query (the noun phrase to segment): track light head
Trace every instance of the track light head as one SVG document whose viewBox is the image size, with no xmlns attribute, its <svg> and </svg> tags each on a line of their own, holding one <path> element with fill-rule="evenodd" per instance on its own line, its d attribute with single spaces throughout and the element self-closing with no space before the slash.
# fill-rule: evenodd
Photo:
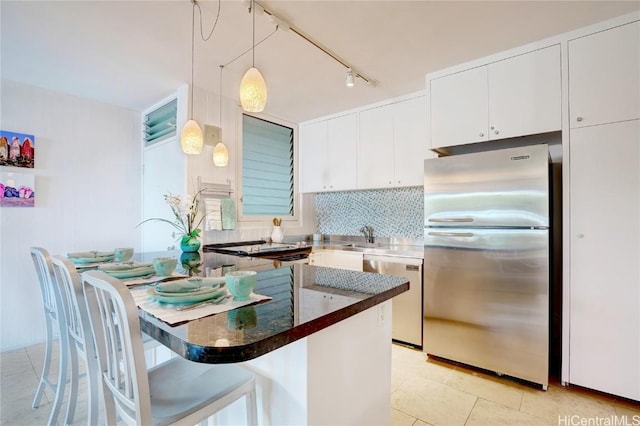
<svg viewBox="0 0 640 426">
<path fill-rule="evenodd" d="M 346 86 L 349 87 L 353 87 L 355 83 L 353 73 L 351 68 L 349 68 L 347 69 L 346 80 Z"/>
</svg>

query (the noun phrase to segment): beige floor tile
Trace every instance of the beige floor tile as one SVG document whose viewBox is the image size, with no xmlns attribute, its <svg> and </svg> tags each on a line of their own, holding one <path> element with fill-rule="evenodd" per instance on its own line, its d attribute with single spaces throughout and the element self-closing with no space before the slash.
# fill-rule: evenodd
<svg viewBox="0 0 640 426">
<path fill-rule="evenodd" d="M 557 420 L 554 422 L 545 422 L 545 420 L 530 414 L 526 413 L 498 404 L 494 402 L 482 399 L 478 399 L 465 425 L 466 426 L 498 426 L 503 425 L 532 426 L 542 426 L 546 425 L 553 426 L 557 426 Z"/>
<path fill-rule="evenodd" d="M 608 417 L 616 415 L 616 408 L 610 400 L 599 398 L 595 395 L 589 392 L 573 387 L 565 387 L 555 384 L 550 384 L 546 392 L 541 392 L 534 390 L 525 390 L 521 407 L 521 411 L 527 413 L 543 418 L 547 421 L 558 425 L 559 419 L 568 419 L 575 414 L 585 418 Z"/>
<path fill-rule="evenodd" d="M 444 384 L 456 389 L 466 392 L 513 409 L 519 410 L 522 400 L 523 390 L 520 384 L 510 382 L 506 379 L 497 377 L 493 377 L 487 374 L 467 369 L 457 369 L 451 372 Z"/>
<path fill-rule="evenodd" d="M 413 426 L 434 426 L 422 421 L 418 419 L 414 424 Z"/>
<path fill-rule="evenodd" d="M 396 409 L 392 409 L 391 418 L 391 426 L 413 426 L 417 419 Z"/>
<path fill-rule="evenodd" d="M 475 396 L 423 378 L 417 376 L 404 382 L 401 388 L 392 391 L 392 407 L 433 425 L 464 425 L 467 418 L 476 400 Z"/>
</svg>

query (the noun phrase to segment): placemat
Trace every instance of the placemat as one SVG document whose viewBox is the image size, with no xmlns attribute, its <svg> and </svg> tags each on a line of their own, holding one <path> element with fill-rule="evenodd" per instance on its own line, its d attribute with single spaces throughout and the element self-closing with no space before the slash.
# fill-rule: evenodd
<svg viewBox="0 0 640 426">
<path fill-rule="evenodd" d="M 271 297 L 252 293 L 248 301 L 237 301 L 230 297 L 219 304 L 208 304 L 190 310 L 180 311 L 175 310 L 178 305 L 165 304 L 155 301 L 147 294 L 147 287 L 132 289 L 131 292 L 138 307 L 168 324 L 172 325 L 201 318 L 207 316 L 224 312 L 248 305 L 272 299 Z"/>
</svg>

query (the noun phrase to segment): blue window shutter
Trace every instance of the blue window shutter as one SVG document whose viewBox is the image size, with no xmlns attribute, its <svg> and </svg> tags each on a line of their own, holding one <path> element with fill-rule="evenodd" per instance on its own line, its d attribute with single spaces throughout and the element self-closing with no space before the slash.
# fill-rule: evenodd
<svg viewBox="0 0 640 426">
<path fill-rule="evenodd" d="M 242 181 L 243 190 L 242 199 L 243 215 L 262 216 L 292 216 L 294 212 L 294 156 L 293 129 L 243 114 L 243 140 Z"/>
<path fill-rule="evenodd" d="M 145 146 L 148 146 L 165 139 L 176 135 L 177 111 L 177 99 L 175 99 L 160 107 L 146 115 L 144 123 L 144 136 Z"/>
</svg>

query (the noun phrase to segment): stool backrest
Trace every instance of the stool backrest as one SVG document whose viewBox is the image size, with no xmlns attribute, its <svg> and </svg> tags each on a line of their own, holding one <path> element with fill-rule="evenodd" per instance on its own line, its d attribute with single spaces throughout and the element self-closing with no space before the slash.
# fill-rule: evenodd
<svg viewBox="0 0 640 426">
<path fill-rule="evenodd" d="M 120 281 L 100 271 L 89 271 L 82 273 L 83 287 L 92 330 L 95 337 L 99 363 L 102 373 L 103 389 L 111 393 L 116 411 L 126 423 L 139 424 L 152 424 L 150 403 L 148 374 L 145 359 L 137 306 L 128 288 Z"/>
<path fill-rule="evenodd" d="M 51 320 L 58 321 L 61 325 L 60 329 L 64 330 L 64 303 L 54 277 L 51 257 L 46 249 L 38 247 L 31 247 L 30 250 L 38 279 L 42 297 L 45 313 L 47 321 Z"/>
</svg>

